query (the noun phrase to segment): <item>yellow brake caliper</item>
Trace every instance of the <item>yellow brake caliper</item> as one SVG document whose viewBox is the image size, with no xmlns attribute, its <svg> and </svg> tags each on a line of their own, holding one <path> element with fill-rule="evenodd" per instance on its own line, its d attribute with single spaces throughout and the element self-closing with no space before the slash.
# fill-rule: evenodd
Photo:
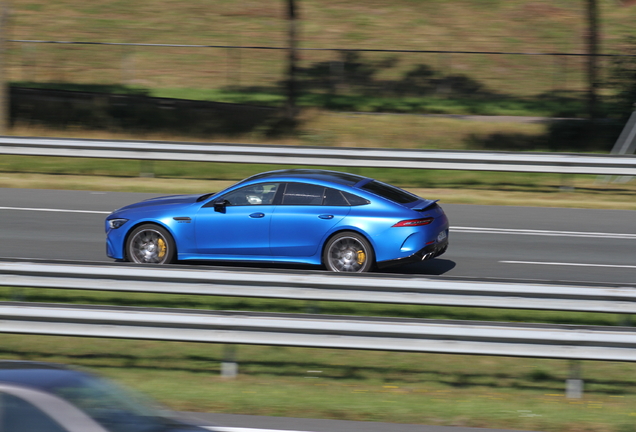
<svg viewBox="0 0 636 432">
<path fill-rule="evenodd" d="M 158 258 L 162 258 L 165 256 L 167 248 L 164 240 L 160 238 L 157 242 L 159 249 L 158 254 Z"/>
<path fill-rule="evenodd" d="M 365 262 L 366 258 L 366 255 L 364 251 L 360 250 L 358 251 L 357 252 L 357 262 L 360 266 L 361 265 Z"/>
</svg>

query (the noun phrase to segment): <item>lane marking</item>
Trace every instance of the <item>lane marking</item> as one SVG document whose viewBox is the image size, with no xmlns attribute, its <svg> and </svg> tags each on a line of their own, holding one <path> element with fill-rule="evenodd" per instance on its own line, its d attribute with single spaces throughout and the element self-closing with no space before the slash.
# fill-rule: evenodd
<svg viewBox="0 0 636 432">
<path fill-rule="evenodd" d="M 109 214 L 113 212 L 107 211 L 99 211 L 83 210 L 61 209 L 39 208 L 31 208 L 9 207 L 0 207 L 0 210 L 7 210 L 28 211 L 51 212 L 74 213 L 97 214 Z"/>
<path fill-rule="evenodd" d="M 513 264 L 539 265 L 565 266 L 588 267 L 594 267 L 617 268 L 625 268 L 636 269 L 636 265 L 623 265 L 601 264 L 572 263 L 546 262 L 519 261 L 499 261 L 500 263 Z"/>
<path fill-rule="evenodd" d="M 515 229 L 493 228 L 467 227 L 458 227 L 450 226 L 450 232 L 474 233 L 485 234 L 502 234 L 523 235 L 546 236 L 574 237 L 595 238 L 631 239 L 636 240 L 636 234 L 612 233 L 588 232 L 559 231 L 543 230 Z"/>
</svg>

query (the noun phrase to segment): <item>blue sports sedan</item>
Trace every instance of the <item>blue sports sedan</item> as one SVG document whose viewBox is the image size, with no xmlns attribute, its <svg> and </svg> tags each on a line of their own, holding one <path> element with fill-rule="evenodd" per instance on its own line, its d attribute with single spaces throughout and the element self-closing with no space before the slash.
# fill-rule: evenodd
<svg viewBox="0 0 636 432">
<path fill-rule="evenodd" d="M 448 246 L 448 219 L 436 200 L 424 199 L 401 189 L 374 179 L 342 172 L 308 169 L 293 169 L 267 172 L 250 177 L 221 192 L 198 195 L 180 195 L 155 198 L 118 209 L 106 218 L 107 254 L 111 258 L 139 263 L 169 263 L 179 260 L 207 260 L 294 263 L 321 265 L 334 272 L 364 272 L 392 265 L 431 259 L 444 253 Z"/>
</svg>

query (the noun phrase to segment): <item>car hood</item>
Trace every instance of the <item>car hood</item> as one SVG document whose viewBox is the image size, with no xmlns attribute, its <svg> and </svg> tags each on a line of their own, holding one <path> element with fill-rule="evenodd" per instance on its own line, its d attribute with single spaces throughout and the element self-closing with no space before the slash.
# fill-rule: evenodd
<svg viewBox="0 0 636 432">
<path fill-rule="evenodd" d="M 175 205 L 185 205 L 195 203 L 203 195 L 199 194 L 195 194 L 191 195 L 177 195 L 165 196 L 153 198 L 140 202 L 129 205 L 116 210 L 118 212 L 124 210 L 138 209 L 158 206 Z"/>
</svg>

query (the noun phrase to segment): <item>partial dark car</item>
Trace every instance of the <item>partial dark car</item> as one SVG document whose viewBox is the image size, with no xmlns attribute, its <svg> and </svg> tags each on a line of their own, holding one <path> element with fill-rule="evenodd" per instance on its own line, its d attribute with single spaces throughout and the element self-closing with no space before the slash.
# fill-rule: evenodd
<svg viewBox="0 0 636 432">
<path fill-rule="evenodd" d="M 151 199 L 118 209 L 107 217 L 105 222 L 107 255 L 111 258 L 139 263 L 165 264 L 180 260 L 207 260 L 291 263 L 321 265 L 334 272 L 365 272 L 377 268 L 431 259 L 444 253 L 448 246 L 449 223 L 445 213 L 435 200 L 423 198 L 394 186 L 371 178 L 342 172 L 310 169 L 295 169 L 268 172 L 252 176 L 218 193 L 169 196 Z"/>
<path fill-rule="evenodd" d="M 215 429 L 211 427 L 203 428 L 178 418 L 175 414 L 142 396 L 101 377 L 85 371 L 73 369 L 59 364 L 24 361 L 0 361 L 0 432 L 208 432 Z"/>
</svg>

